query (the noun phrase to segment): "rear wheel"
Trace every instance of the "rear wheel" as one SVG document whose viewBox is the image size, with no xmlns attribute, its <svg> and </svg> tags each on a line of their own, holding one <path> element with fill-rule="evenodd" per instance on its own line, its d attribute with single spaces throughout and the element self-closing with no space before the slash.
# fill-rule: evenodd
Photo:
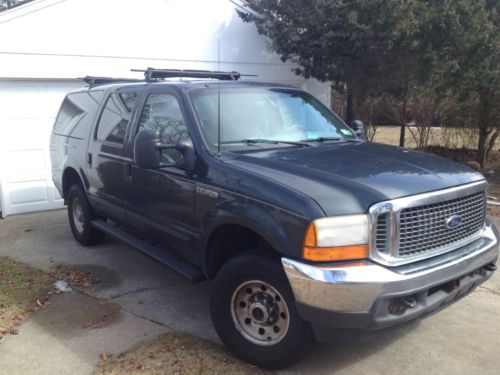
<svg viewBox="0 0 500 375">
<path fill-rule="evenodd" d="M 69 189 L 68 196 L 68 218 L 72 232 L 76 240 L 83 245 L 88 246 L 96 244 L 100 242 L 104 239 L 105 234 L 91 225 L 91 220 L 95 219 L 97 216 L 91 208 L 81 185 L 75 184 Z"/>
<path fill-rule="evenodd" d="M 214 280 L 211 299 L 211 314 L 214 325 L 221 339 L 230 351 L 240 358 L 251 363 L 265 368 L 276 369 L 288 367 L 300 359 L 312 345 L 313 337 L 310 325 L 301 319 L 296 309 L 294 297 L 281 265 L 261 253 L 251 252 L 236 257 L 225 264 Z"/>
</svg>

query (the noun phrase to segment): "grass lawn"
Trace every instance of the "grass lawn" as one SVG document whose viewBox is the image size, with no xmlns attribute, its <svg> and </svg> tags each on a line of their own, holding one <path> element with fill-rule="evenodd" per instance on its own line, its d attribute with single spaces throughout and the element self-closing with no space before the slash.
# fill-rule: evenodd
<svg viewBox="0 0 500 375">
<path fill-rule="evenodd" d="M 54 280 L 43 272 L 22 263 L 4 257 L 0 257 L 0 339 L 5 335 L 11 333 L 17 333 L 16 328 L 20 323 L 34 311 L 43 305 L 46 299 L 47 294 L 51 289 Z"/>
<path fill-rule="evenodd" d="M 204 375 L 229 374 L 233 375 L 260 374 L 267 374 L 261 370 L 240 361 L 231 355 L 221 346 L 211 342 L 197 338 L 184 333 L 172 332 L 160 336 L 137 346 L 115 358 L 109 358 L 107 353 L 103 353 L 100 365 L 94 375 L 147 374 L 153 375 L 168 374 L 191 374 Z"/>
</svg>

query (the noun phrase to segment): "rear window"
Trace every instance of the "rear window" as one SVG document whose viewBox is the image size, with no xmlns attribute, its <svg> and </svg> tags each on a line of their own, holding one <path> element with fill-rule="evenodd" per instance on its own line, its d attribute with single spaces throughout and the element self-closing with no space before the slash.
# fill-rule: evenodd
<svg viewBox="0 0 500 375">
<path fill-rule="evenodd" d="M 90 132 L 95 114 L 103 97 L 103 91 L 86 91 L 67 95 L 64 100 L 54 125 L 54 133 L 58 135 L 80 138 L 86 138 Z"/>
</svg>

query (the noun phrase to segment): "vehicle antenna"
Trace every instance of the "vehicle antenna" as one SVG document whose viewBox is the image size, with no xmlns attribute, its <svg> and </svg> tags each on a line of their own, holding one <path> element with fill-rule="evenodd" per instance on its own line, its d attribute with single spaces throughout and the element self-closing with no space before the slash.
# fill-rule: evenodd
<svg viewBox="0 0 500 375">
<path fill-rule="evenodd" d="M 220 146 L 221 142 L 221 131 L 220 126 L 221 128 L 220 117 L 220 80 L 218 80 L 217 101 L 218 110 L 217 111 L 217 120 L 218 136 L 217 149 L 218 155 L 220 158 L 221 154 Z M 217 70 L 220 71 L 220 39 L 217 39 L 217 66 L 218 64 Z"/>
</svg>

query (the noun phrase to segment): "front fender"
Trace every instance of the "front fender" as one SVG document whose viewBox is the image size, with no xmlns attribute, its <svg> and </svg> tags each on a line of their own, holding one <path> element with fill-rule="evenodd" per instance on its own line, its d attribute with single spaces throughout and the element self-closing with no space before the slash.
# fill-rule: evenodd
<svg viewBox="0 0 500 375">
<path fill-rule="evenodd" d="M 224 225 L 230 224 L 234 224 L 242 226 L 256 233 L 266 240 L 276 251 L 284 255 L 294 257 L 300 256 L 302 249 L 303 234 L 307 224 L 307 218 L 288 211 L 261 203 L 248 200 L 244 202 L 234 201 L 227 201 L 213 207 L 203 218 L 201 227 L 203 247 L 206 249 L 211 236 L 215 230 Z"/>
</svg>

